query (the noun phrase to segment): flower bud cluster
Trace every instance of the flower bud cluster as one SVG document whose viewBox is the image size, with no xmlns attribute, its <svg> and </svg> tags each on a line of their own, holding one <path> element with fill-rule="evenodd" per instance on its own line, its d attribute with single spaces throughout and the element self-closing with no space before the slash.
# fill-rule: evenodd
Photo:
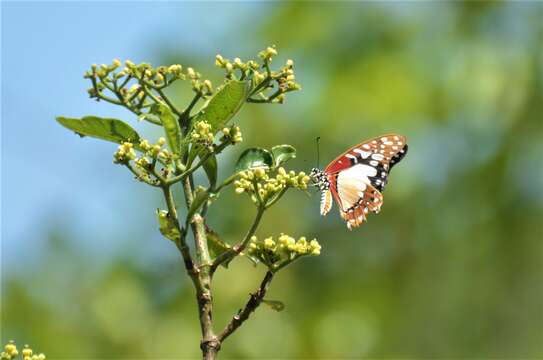
<svg viewBox="0 0 543 360">
<path fill-rule="evenodd" d="M 190 136 L 192 141 L 203 145 L 208 146 L 212 144 L 214 140 L 214 135 L 212 132 L 212 126 L 206 121 L 198 121 L 194 126 Z"/>
<path fill-rule="evenodd" d="M 248 254 L 267 265 L 271 270 L 281 267 L 298 258 L 305 255 L 311 255 L 316 256 L 320 255 L 321 246 L 316 239 L 309 241 L 305 237 L 301 237 L 297 240 L 289 235 L 281 234 L 275 241 L 273 237 L 269 237 L 259 241 L 256 236 L 253 236 L 249 245 L 249 249 Z"/>
<path fill-rule="evenodd" d="M 226 59 L 221 55 L 216 55 L 215 64 L 219 67 L 225 69 L 227 78 L 233 78 L 235 70 L 239 70 L 241 74 L 240 78 L 243 79 L 247 78 L 252 79 L 254 91 L 251 95 L 257 97 L 253 99 L 257 102 L 266 102 L 283 103 L 285 99 L 285 93 L 291 91 L 300 90 L 301 86 L 295 81 L 294 66 L 294 62 L 290 59 L 286 61 L 286 64 L 277 71 L 271 71 L 270 66 L 272 59 L 278 54 L 274 45 L 263 50 L 258 54 L 261 64 L 253 60 L 245 62 L 236 57 L 233 61 Z M 266 93 L 273 88 L 277 89 L 274 93 L 267 97 Z"/>
<path fill-rule="evenodd" d="M 234 182 L 234 186 L 236 194 L 248 193 L 253 201 L 257 204 L 261 202 L 265 204 L 272 200 L 281 193 L 290 187 L 302 190 L 306 190 L 310 179 L 304 172 L 297 173 L 293 171 L 287 172 L 283 167 L 279 167 L 272 175 L 270 169 L 258 168 L 251 170 L 242 171 L 238 174 L 240 178 Z"/>
<path fill-rule="evenodd" d="M 201 75 L 192 68 L 187 68 L 185 72 L 181 64 L 176 64 L 165 66 L 153 67 L 148 63 L 144 63 L 136 64 L 129 60 L 125 60 L 124 67 L 120 60 L 116 59 L 110 65 L 104 64 L 99 66 L 95 64 L 92 65 L 90 71 L 85 72 L 84 77 L 91 80 L 92 87 L 87 90 L 91 98 L 102 99 L 115 102 L 117 98 L 121 98 L 120 102 L 134 111 L 139 114 L 146 106 L 145 100 L 148 100 L 149 94 L 152 90 L 160 90 L 168 86 L 176 80 L 184 80 L 188 78 L 191 82 L 193 90 L 200 94 L 203 98 L 209 96 L 213 93 L 213 88 L 210 80 L 201 80 Z M 107 97 L 103 92 L 107 90 L 116 95 L 113 99 Z"/>
<path fill-rule="evenodd" d="M 259 64 L 253 60 L 250 60 L 244 63 L 240 58 L 236 57 L 232 62 L 228 59 L 223 58 L 222 55 L 218 54 L 215 59 L 215 65 L 221 68 L 225 69 L 228 78 L 232 77 L 235 70 L 239 70 L 243 74 L 248 75 L 251 71 L 255 71 L 260 68 Z"/>
<path fill-rule="evenodd" d="M 197 72 L 192 68 L 189 67 L 187 70 L 187 75 L 190 80 L 191 78 L 192 89 L 203 97 L 207 97 L 213 94 L 213 88 L 212 84 L 210 80 L 201 80 L 201 74 Z"/>
<path fill-rule="evenodd" d="M 233 126 L 229 127 L 222 128 L 222 132 L 223 136 L 221 139 L 222 142 L 228 141 L 232 143 L 234 145 L 243 141 L 242 134 L 240 128 L 237 126 Z"/>
<path fill-rule="evenodd" d="M 139 146 L 144 154 L 140 157 L 135 159 L 135 162 L 138 166 L 138 163 L 144 167 L 143 165 L 147 163 L 148 164 L 156 159 L 167 165 L 171 164 L 173 162 L 174 158 L 173 154 L 167 149 L 163 147 L 166 142 L 165 137 L 160 137 L 155 144 L 150 144 L 148 140 L 144 139 L 140 141 Z"/>
<path fill-rule="evenodd" d="M 277 55 L 277 51 L 274 45 L 273 47 L 268 47 L 265 49 L 259 52 L 258 56 L 265 62 L 271 62 L 273 57 Z"/>
<path fill-rule="evenodd" d="M 20 353 L 16 346 L 16 345 L 12 340 L 4 346 L 4 351 L 0 353 L 0 360 L 9 360 L 14 359 L 21 353 L 23 360 L 45 360 L 46 356 L 42 353 L 38 354 L 34 354 L 32 349 L 26 344 Z"/>
<path fill-rule="evenodd" d="M 137 179 L 149 183 L 156 184 L 156 181 L 152 179 L 152 175 L 154 175 L 154 165 L 158 160 L 167 167 L 172 165 L 174 160 L 173 154 L 167 149 L 163 147 L 166 142 L 165 137 L 160 137 L 155 144 L 151 144 L 148 140 L 144 139 L 139 142 L 137 148 L 140 154 L 136 153 L 134 144 L 127 142 L 122 143 L 114 154 L 114 163 L 130 166 L 130 162 L 133 161 L 137 175 Z"/>
<path fill-rule="evenodd" d="M 114 154 L 114 163 L 119 163 L 123 164 L 127 163 L 131 160 L 135 159 L 137 155 L 133 148 L 134 146 L 132 143 L 128 142 L 124 142 L 120 145 L 119 145 L 117 150 Z"/>
</svg>

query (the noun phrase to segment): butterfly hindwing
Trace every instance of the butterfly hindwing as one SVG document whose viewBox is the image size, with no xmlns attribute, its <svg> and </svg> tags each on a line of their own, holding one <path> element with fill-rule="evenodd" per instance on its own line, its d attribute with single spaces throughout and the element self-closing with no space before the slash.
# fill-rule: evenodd
<svg viewBox="0 0 543 360">
<path fill-rule="evenodd" d="M 366 220 L 366 216 L 369 212 L 378 213 L 383 203 L 383 197 L 381 193 L 371 185 L 368 183 L 362 191 L 357 191 L 356 194 L 352 194 L 353 198 L 356 198 L 356 201 L 352 202 L 349 207 L 342 207 L 340 210 L 341 217 L 345 220 L 349 229 L 360 226 Z M 353 193 L 352 189 L 340 183 L 338 186 L 338 194 L 341 193 L 345 194 L 349 192 Z"/>
</svg>

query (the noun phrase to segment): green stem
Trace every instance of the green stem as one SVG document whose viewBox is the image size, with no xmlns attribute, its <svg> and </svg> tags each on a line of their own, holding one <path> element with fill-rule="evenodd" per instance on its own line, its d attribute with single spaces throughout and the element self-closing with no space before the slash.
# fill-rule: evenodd
<svg viewBox="0 0 543 360">
<path fill-rule="evenodd" d="M 223 181 L 223 183 L 217 187 L 210 189 L 211 192 L 216 193 L 220 192 L 223 188 L 229 185 L 238 177 L 238 173 L 235 173 Z"/>
<path fill-rule="evenodd" d="M 143 175 L 134 168 L 130 163 L 126 163 L 125 166 L 134 174 L 137 179 L 151 186 L 156 187 L 160 187 L 161 185 L 160 180 L 161 182 L 160 177 L 158 183 L 151 180 L 149 180 L 143 177 Z"/>
<path fill-rule="evenodd" d="M 274 204 L 285 194 L 288 189 L 288 187 L 286 187 L 282 189 L 272 200 L 267 202 L 265 206 L 266 209 L 270 207 Z"/>
<path fill-rule="evenodd" d="M 224 142 L 217 146 L 215 150 L 211 152 L 206 153 L 203 157 L 201 157 L 199 162 L 195 165 L 184 171 L 183 173 L 168 180 L 167 181 L 168 184 L 173 184 L 183 180 L 190 175 L 200 167 L 213 155 L 217 155 L 229 145 L 229 142 Z"/>
<path fill-rule="evenodd" d="M 177 212 L 172 192 L 170 186 L 164 185 L 162 188 L 168 211 L 169 216 L 173 219 L 175 224 L 181 235 L 179 241 L 176 242 L 176 245 L 180 251 L 182 255 L 187 272 L 194 283 L 195 287 L 199 287 L 198 271 L 193 262 L 190 252 L 190 250 L 186 242 L 186 238 L 187 228 L 182 228 L 179 224 Z"/>
<path fill-rule="evenodd" d="M 210 271 L 211 261 L 207 245 L 207 237 L 205 231 L 204 219 L 199 213 L 195 213 L 191 219 L 187 219 L 191 226 L 195 242 L 197 256 L 199 263 L 198 283 L 196 284 L 196 292 L 199 311 L 199 316 L 202 336 L 201 347 L 205 359 L 214 359 L 220 347 L 220 342 L 218 341 L 213 329 L 212 312 L 212 300 L 211 277 Z M 187 209 L 190 209 L 193 201 L 193 183 L 192 176 L 188 175 L 183 181 L 183 189 L 185 196 Z"/>
<path fill-rule="evenodd" d="M 219 266 L 223 263 L 231 261 L 235 257 L 241 253 L 248 245 L 252 237 L 255 233 L 258 227 L 263 215 L 265 208 L 264 206 L 259 206 L 254 220 L 250 228 L 242 241 L 232 247 L 232 248 L 216 257 L 211 267 L 211 274 L 213 274 Z"/>
<path fill-rule="evenodd" d="M 164 101 L 176 115 L 181 116 L 181 114 L 179 110 L 175 107 L 173 103 L 164 93 L 160 88 L 155 87 L 156 90 L 161 97 Z"/>
<path fill-rule="evenodd" d="M 190 113 L 196 104 L 200 99 L 202 97 L 201 93 L 196 93 L 195 97 L 193 98 L 191 102 L 185 110 L 179 115 L 179 119 L 180 125 L 183 129 L 188 130 L 188 121 L 190 118 Z"/>
</svg>

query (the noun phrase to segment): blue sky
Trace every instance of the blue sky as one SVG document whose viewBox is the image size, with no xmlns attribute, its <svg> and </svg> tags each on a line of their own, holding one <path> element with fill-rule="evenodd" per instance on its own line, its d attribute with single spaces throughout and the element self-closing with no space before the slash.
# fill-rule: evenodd
<svg viewBox="0 0 543 360">
<path fill-rule="evenodd" d="M 207 57 L 211 62 L 217 49 L 227 52 L 230 44 L 228 35 L 240 25 L 239 19 L 250 19 L 248 15 L 261 8 L 263 4 L 207 3 L 80 2 L 34 3 L 2 2 L 2 110 L 2 259 L 4 270 L 14 270 L 33 260 L 46 243 L 47 231 L 68 225 L 72 238 L 87 251 L 113 253 L 123 247 L 133 234 L 155 236 L 154 217 L 147 213 L 148 201 L 155 199 L 152 191 L 133 181 L 127 181 L 127 173 L 111 164 L 114 145 L 91 139 L 80 139 L 59 126 L 53 119 L 59 115 L 78 117 L 89 114 L 130 119 L 130 114 L 114 106 L 91 101 L 86 94 L 87 82 L 81 75 L 93 63 L 108 63 L 115 58 L 158 63 L 161 52 L 185 53 L 194 58 Z M 126 242 L 107 243 L 113 231 L 122 232 L 118 235 Z M 131 229 L 119 229 L 118 223 L 125 223 L 128 216 Z M 146 204 L 145 209 L 138 211 L 141 204 Z"/>
</svg>

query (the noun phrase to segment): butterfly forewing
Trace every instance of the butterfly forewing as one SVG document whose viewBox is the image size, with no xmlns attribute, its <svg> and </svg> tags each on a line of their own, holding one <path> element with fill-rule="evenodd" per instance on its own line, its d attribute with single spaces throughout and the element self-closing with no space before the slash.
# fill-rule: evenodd
<svg viewBox="0 0 543 360">
<path fill-rule="evenodd" d="M 390 134 L 373 138 L 352 147 L 332 161 L 325 169 L 327 174 L 335 173 L 361 162 L 369 162 L 374 160 L 387 165 L 385 170 L 388 170 L 391 162 L 396 163 L 401 159 L 396 155 L 405 153 L 406 141 L 404 136 L 394 134 Z M 372 155 L 376 155 L 374 158 Z"/>
</svg>

